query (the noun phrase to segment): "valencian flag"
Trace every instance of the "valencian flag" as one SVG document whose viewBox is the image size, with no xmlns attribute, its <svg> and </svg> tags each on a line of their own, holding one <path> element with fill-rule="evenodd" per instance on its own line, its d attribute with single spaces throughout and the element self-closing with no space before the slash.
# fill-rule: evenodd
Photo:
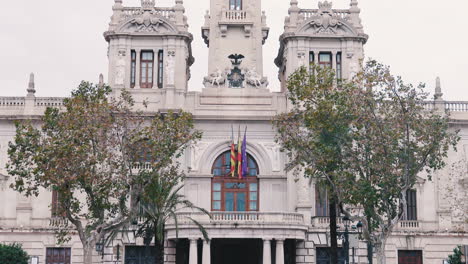
<svg viewBox="0 0 468 264">
<path fill-rule="evenodd" d="M 246 137 L 247 127 L 245 129 L 244 137 L 242 143 L 242 151 L 241 155 L 242 161 L 242 177 L 246 177 L 248 174 L 248 168 L 247 151 L 247 147 L 246 143 L 247 141 Z"/>
<path fill-rule="evenodd" d="M 237 164 L 238 176 L 240 180 L 243 176 L 242 163 L 242 141 L 240 135 L 240 125 L 239 127 L 238 142 L 237 159 Z"/>
<path fill-rule="evenodd" d="M 232 129 L 231 145 L 230 166 L 230 171 L 231 177 L 235 177 L 236 165 L 236 156 L 234 140 L 233 131 L 233 126 Z"/>
</svg>

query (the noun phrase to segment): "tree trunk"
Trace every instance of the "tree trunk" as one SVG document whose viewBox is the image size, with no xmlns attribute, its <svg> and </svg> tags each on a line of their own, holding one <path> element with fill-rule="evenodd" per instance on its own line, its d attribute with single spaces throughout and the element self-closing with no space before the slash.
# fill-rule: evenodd
<svg viewBox="0 0 468 264">
<path fill-rule="evenodd" d="M 160 241 L 155 241 L 155 264 L 164 264 L 164 242 Z"/>
<path fill-rule="evenodd" d="M 385 250 L 385 244 L 387 244 L 383 242 L 375 245 L 376 246 L 377 264 L 384 264 L 386 263 Z"/>
<path fill-rule="evenodd" d="M 336 204 L 336 200 L 334 195 L 333 194 L 330 198 L 329 208 L 330 222 L 330 235 L 331 239 L 330 258 L 331 263 L 338 263 L 338 254 L 337 235 L 337 231 Z"/>
<path fill-rule="evenodd" d="M 94 249 L 94 245 L 86 244 L 87 245 L 83 245 L 83 264 L 93 264 L 92 260 Z"/>
</svg>

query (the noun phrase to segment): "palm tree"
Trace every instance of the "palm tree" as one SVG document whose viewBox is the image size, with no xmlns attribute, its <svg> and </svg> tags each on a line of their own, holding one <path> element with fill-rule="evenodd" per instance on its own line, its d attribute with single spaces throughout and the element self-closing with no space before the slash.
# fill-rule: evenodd
<svg viewBox="0 0 468 264">
<path fill-rule="evenodd" d="M 171 220 L 175 222 L 176 236 L 178 238 L 178 224 L 177 213 L 188 210 L 201 212 L 210 216 L 208 211 L 195 205 L 184 197 L 180 192 L 184 186 L 182 183 L 185 177 L 178 172 L 177 168 L 174 167 L 163 173 L 156 173 L 152 171 L 144 172 L 149 176 L 145 178 L 152 180 L 144 186 L 144 191 L 140 201 L 140 214 L 139 216 L 137 236 L 143 237 L 145 245 L 149 246 L 154 238 L 156 251 L 155 260 L 155 264 L 163 264 L 164 249 L 165 233 L 166 223 Z M 207 232 L 203 226 L 194 219 L 189 217 L 188 219 L 198 227 L 202 234 L 205 240 L 209 239 Z"/>
</svg>

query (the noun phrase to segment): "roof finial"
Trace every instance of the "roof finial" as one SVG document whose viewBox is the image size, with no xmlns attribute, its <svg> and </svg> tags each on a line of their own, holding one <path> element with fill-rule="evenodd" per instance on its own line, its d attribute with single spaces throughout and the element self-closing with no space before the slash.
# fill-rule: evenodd
<svg viewBox="0 0 468 264">
<path fill-rule="evenodd" d="M 98 83 L 99 87 L 103 87 L 104 85 L 104 77 L 102 73 L 99 75 L 99 85 Z"/>
<path fill-rule="evenodd" d="M 151 9 L 155 7 L 155 0 L 141 0 L 141 7 L 144 9 Z"/>
<path fill-rule="evenodd" d="M 437 77 L 436 80 L 436 84 L 434 97 L 437 101 L 437 99 L 441 99 L 443 95 L 441 86 L 441 82 L 440 77 Z"/>
<path fill-rule="evenodd" d="M 29 82 L 27 92 L 28 92 L 28 96 L 34 96 L 35 92 L 36 92 L 35 88 L 34 73 L 30 73 Z"/>
</svg>

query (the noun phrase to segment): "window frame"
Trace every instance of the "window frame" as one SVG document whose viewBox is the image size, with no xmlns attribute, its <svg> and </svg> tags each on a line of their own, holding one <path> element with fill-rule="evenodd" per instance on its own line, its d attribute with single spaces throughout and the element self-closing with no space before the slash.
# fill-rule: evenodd
<svg viewBox="0 0 468 264">
<path fill-rule="evenodd" d="M 136 86 L 136 77 L 137 79 L 136 72 L 136 66 L 137 68 L 136 61 L 137 63 L 136 57 L 137 55 L 135 50 L 131 50 L 131 66 L 130 71 L 131 69 L 130 76 L 130 87 L 133 88 Z"/>
<path fill-rule="evenodd" d="M 154 80 L 154 51 L 150 50 L 142 50 L 140 56 L 140 88 L 153 88 Z M 153 59 L 149 60 L 144 59 L 144 55 L 148 53 L 152 53 L 152 58 Z M 149 80 L 151 76 L 151 83 Z M 145 71 L 144 68 L 144 64 L 145 66 Z"/>
<path fill-rule="evenodd" d="M 233 178 L 230 173 L 230 150 L 228 150 L 219 155 L 214 162 L 212 166 L 211 172 L 213 176 L 211 183 L 211 211 L 220 212 L 226 211 L 226 193 L 234 193 L 234 197 L 233 212 L 255 212 L 259 211 L 260 205 L 260 186 L 258 178 L 259 172 L 258 164 L 249 153 L 247 156 L 248 164 L 253 164 L 254 168 L 248 167 L 249 174 L 241 179 L 240 180 L 236 174 Z M 237 211 L 237 193 L 245 193 L 245 211 Z M 230 183 L 235 183 L 246 184 L 243 188 L 239 189 L 229 188 L 225 186 Z M 219 209 L 215 209 L 215 201 L 220 203 Z M 255 209 L 251 209 L 251 202 L 256 202 Z M 215 190 L 215 184 L 218 184 L 222 187 L 218 190 Z M 256 190 L 251 190 L 251 185 L 256 183 Z M 221 170 L 220 175 L 215 175 L 215 170 Z M 215 167 L 220 159 L 221 167 Z M 219 193 L 219 199 L 215 199 L 215 193 Z M 256 200 L 251 199 L 254 192 L 256 195 Z M 255 175 L 250 174 L 251 170 L 255 170 Z"/>
<path fill-rule="evenodd" d="M 318 65 L 321 67 L 327 67 L 332 68 L 333 66 L 333 54 L 330 52 L 319 52 L 318 57 Z M 324 62 L 321 60 L 321 56 L 323 55 L 328 55 L 330 60 L 328 61 L 330 62 Z"/>
<path fill-rule="evenodd" d="M 163 51 L 162 49 L 158 51 L 158 62 L 157 81 L 157 86 L 159 89 L 163 88 L 164 82 L 164 49 Z"/>
<path fill-rule="evenodd" d="M 321 186 L 317 183 L 315 186 L 315 216 L 318 217 L 329 217 L 330 215 L 330 207 L 329 202 L 328 191 L 325 187 Z M 323 193 L 325 197 L 321 197 Z"/>
<path fill-rule="evenodd" d="M 405 219 L 403 220 L 412 221 L 416 221 L 418 220 L 417 207 L 417 190 L 412 189 L 408 189 L 406 192 L 406 202 L 407 202 Z"/>
<path fill-rule="evenodd" d="M 243 9 L 243 1 L 241 0 L 229 0 L 229 10 L 236 11 L 244 10 Z"/>
<path fill-rule="evenodd" d="M 342 78 L 342 68 L 343 70 L 342 64 L 343 66 L 342 57 L 342 53 L 340 52 L 339 51 L 336 55 L 336 78 L 339 80 L 343 79 Z"/>
<path fill-rule="evenodd" d="M 71 264 L 71 248 L 67 247 L 46 247 L 45 262 L 45 264 L 56 264 L 58 263 Z M 60 253 L 58 255 L 54 254 L 56 250 Z M 62 253 L 64 254 L 62 256 L 61 252 Z"/>
<path fill-rule="evenodd" d="M 59 192 L 53 188 L 52 191 L 51 211 L 51 217 L 54 218 L 61 218 L 66 217 L 66 211 L 60 212 L 60 208 L 62 205 L 59 200 Z"/>
</svg>

